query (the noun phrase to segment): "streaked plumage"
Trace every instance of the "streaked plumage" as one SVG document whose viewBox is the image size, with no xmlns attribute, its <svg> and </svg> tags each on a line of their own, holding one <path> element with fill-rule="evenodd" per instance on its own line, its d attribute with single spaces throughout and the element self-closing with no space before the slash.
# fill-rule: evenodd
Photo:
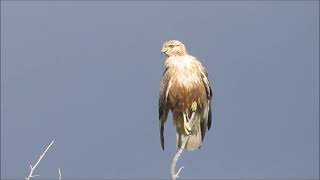
<svg viewBox="0 0 320 180">
<path fill-rule="evenodd" d="M 183 139 L 186 138 L 190 133 L 190 137 L 186 144 L 186 150 L 194 150 L 200 148 L 206 132 L 206 129 L 210 129 L 211 123 L 211 105 L 212 93 L 207 73 L 201 63 L 194 57 L 188 54 L 184 45 L 184 44 L 176 40 L 171 40 L 164 43 L 162 47 L 162 52 L 166 54 L 165 64 L 166 68 L 161 81 L 159 104 L 160 135 L 161 146 L 164 150 L 164 124 L 167 118 L 170 109 L 173 115 L 173 119 L 176 129 L 177 145 L 180 149 Z M 197 108 L 195 112 L 195 116 L 193 130 L 190 132 L 186 131 L 186 124 L 184 120 L 184 115 L 190 117 L 191 113 L 190 108 L 194 102 L 196 102 Z"/>
</svg>

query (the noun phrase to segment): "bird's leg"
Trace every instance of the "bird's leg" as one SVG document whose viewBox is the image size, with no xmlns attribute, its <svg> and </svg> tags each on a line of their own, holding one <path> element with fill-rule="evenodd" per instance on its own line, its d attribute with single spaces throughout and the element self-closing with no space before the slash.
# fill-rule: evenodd
<svg viewBox="0 0 320 180">
<path fill-rule="evenodd" d="M 191 106 L 192 113 L 193 111 L 194 113 L 197 109 L 197 103 L 198 102 L 194 101 Z"/>
<path fill-rule="evenodd" d="M 192 129 L 189 121 L 189 112 L 187 109 L 185 113 L 183 113 L 184 125 L 184 129 L 186 134 L 189 135 L 190 135 Z M 198 102 L 194 101 L 191 106 L 191 112 L 195 112 L 197 109 L 197 103 Z"/>
<path fill-rule="evenodd" d="M 191 129 L 190 125 L 188 121 L 188 118 L 186 113 L 183 113 L 183 118 L 184 124 L 183 122 L 184 128 L 184 130 L 187 136 L 188 135 L 191 133 Z"/>
</svg>

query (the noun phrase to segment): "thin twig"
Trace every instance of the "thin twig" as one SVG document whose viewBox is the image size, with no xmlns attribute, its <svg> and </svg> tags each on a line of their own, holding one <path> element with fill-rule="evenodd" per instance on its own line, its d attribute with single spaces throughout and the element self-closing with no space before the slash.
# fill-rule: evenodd
<svg viewBox="0 0 320 180">
<path fill-rule="evenodd" d="M 175 155 L 172 161 L 171 168 L 171 176 L 172 180 L 176 180 L 178 178 L 181 171 L 184 167 L 183 166 L 178 169 L 177 174 L 175 170 L 176 168 L 176 164 L 179 159 L 179 158 L 183 152 L 184 148 L 185 148 L 186 144 L 190 137 L 190 135 L 188 135 L 184 140 L 182 143 L 180 148 Z M 194 120 L 195 112 L 192 112 L 192 114 L 190 118 L 189 118 L 187 114 L 188 122 L 190 123 L 191 127 L 191 131 L 192 131 L 194 124 Z"/>
<path fill-rule="evenodd" d="M 28 176 L 27 178 L 26 176 L 26 180 L 30 180 L 34 177 L 40 176 L 38 175 L 33 175 L 33 173 L 35 169 L 38 165 L 49 149 L 52 145 L 53 145 L 54 141 L 53 139 L 52 141 L 45 150 L 39 158 L 37 162 L 36 161 L 35 165 L 31 165 L 30 163 L 30 172 Z"/>
<path fill-rule="evenodd" d="M 60 168 L 58 168 L 59 176 L 59 180 L 61 180 L 61 175 L 62 177 L 61 173 Z"/>
</svg>

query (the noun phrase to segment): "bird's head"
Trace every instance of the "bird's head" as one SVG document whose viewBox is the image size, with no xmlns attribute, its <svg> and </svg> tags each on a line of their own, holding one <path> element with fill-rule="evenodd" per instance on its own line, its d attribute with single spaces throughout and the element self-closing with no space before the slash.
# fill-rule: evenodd
<svg viewBox="0 0 320 180">
<path fill-rule="evenodd" d="M 182 56 L 187 55 L 187 52 L 184 44 L 181 42 L 177 40 L 170 40 L 168 41 L 167 41 L 163 44 L 162 49 L 161 51 L 166 54 L 166 56 L 170 57 L 171 56 Z"/>
</svg>

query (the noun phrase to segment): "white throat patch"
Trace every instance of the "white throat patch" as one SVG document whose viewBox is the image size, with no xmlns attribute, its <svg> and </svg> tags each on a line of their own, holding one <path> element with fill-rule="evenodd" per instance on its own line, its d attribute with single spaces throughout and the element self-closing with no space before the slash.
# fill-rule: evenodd
<svg viewBox="0 0 320 180">
<path fill-rule="evenodd" d="M 186 56 L 172 56 L 167 59 L 165 63 L 167 67 L 172 67 L 182 69 L 186 68 L 191 65 L 191 63 L 194 58 L 195 57 L 188 55 L 184 55 Z"/>
</svg>

